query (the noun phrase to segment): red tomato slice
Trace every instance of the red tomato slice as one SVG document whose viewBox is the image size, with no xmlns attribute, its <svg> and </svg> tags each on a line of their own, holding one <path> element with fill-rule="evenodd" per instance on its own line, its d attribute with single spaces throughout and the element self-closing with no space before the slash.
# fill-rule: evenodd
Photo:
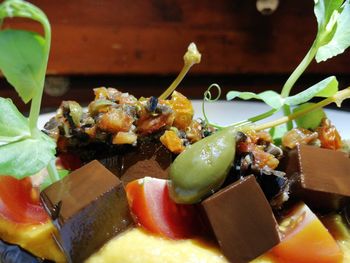
<svg viewBox="0 0 350 263">
<path fill-rule="evenodd" d="M 342 262 L 343 255 L 338 245 L 331 235 L 314 213 L 304 204 L 293 211 L 291 215 L 284 221 L 290 223 L 287 227 L 287 229 L 285 237 L 280 244 L 272 249 L 272 253 L 278 260 L 278 262 L 289 263 L 312 263 L 316 262 L 321 263 L 337 263 Z"/>
<path fill-rule="evenodd" d="M 41 205 L 39 198 L 39 190 L 33 187 L 30 178 L 19 180 L 9 176 L 0 176 L 0 217 L 4 217 L 6 219 L 16 223 L 33 224 L 39 224 L 47 222 L 49 218 L 47 214 Z"/>
<path fill-rule="evenodd" d="M 190 205 L 177 204 L 170 199 L 168 189 L 167 180 L 146 177 L 146 178 L 141 179 L 130 182 L 126 187 L 127 198 L 132 212 L 137 222 L 146 229 L 154 233 L 168 237 L 173 239 L 190 237 L 196 234 L 198 229 L 198 221 L 196 215 L 194 206 Z"/>
</svg>

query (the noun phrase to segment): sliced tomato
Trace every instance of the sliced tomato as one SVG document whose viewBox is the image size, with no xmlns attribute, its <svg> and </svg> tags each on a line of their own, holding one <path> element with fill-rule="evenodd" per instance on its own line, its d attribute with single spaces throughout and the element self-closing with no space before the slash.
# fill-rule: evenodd
<svg viewBox="0 0 350 263">
<path fill-rule="evenodd" d="M 129 204 L 136 221 L 142 226 L 153 233 L 165 236 L 174 239 L 190 237 L 196 235 L 198 228 L 198 222 L 194 206 L 190 205 L 177 204 L 170 199 L 168 189 L 167 180 L 146 177 L 146 178 L 141 179 L 130 182 L 126 187 L 126 191 Z"/>
<path fill-rule="evenodd" d="M 6 219 L 16 223 L 33 224 L 39 224 L 47 222 L 49 218 L 47 214 L 44 210 L 41 204 L 39 197 L 39 189 L 33 187 L 30 178 L 19 180 L 9 176 L 0 176 L 0 216 Z"/>
<path fill-rule="evenodd" d="M 291 214 L 282 224 L 286 229 L 285 236 L 281 243 L 272 249 L 272 253 L 278 260 L 278 262 L 289 263 L 312 263 L 316 262 L 321 263 L 337 263 L 342 262 L 343 254 L 335 240 L 317 217 L 304 203 L 293 210 Z"/>
</svg>

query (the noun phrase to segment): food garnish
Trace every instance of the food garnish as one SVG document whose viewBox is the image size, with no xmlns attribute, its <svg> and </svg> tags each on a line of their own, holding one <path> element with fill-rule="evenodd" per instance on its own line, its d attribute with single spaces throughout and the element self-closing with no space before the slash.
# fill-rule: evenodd
<svg viewBox="0 0 350 263">
<path fill-rule="evenodd" d="M 0 166 L 1 174 L 13 176 L 19 179 L 33 175 L 47 166 L 52 182 L 59 180 L 54 163 L 56 146 L 53 140 L 38 129 L 37 125 L 40 109 L 42 95 L 51 42 L 51 30 L 49 22 L 45 14 L 38 8 L 31 4 L 21 0 L 7 0 L 0 4 L 0 22 L 6 18 L 21 17 L 31 19 L 40 23 L 44 30 L 44 36 L 28 31 L 9 29 L 0 31 L 0 69 L 5 77 L 12 85 L 25 103 L 31 102 L 29 118 L 24 117 L 18 110 L 10 99 L 0 98 Z"/>
<path fill-rule="evenodd" d="M 195 224 L 198 222 L 197 210 L 195 206 L 188 205 L 176 204 L 169 196 L 167 180 L 148 177 L 146 177 L 141 179 L 135 180 L 127 184 L 126 188 L 126 192 L 129 204 L 136 221 L 146 229 L 153 233 L 165 236 L 174 239 L 182 239 L 197 236 L 199 227 Z"/>
<path fill-rule="evenodd" d="M 284 236 L 282 241 L 272 249 L 271 253 L 275 256 L 277 261 L 288 262 L 292 262 L 313 263 L 317 257 L 317 262 L 323 263 L 332 262 L 342 262 L 343 256 L 339 246 L 326 228 L 318 218 L 306 205 L 301 203 L 296 206 L 283 220 L 280 224 Z"/>
<path fill-rule="evenodd" d="M 231 91 L 227 94 L 228 101 L 236 98 L 261 100 L 272 108 L 268 111 L 225 127 L 211 123 L 205 114 L 205 102 L 220 99 L 220 86 L 214 83 L 204 92 L 203 109 L 204 120 L 194 120 L 192 103 L 185 96 L 175 90 L 190 68 L 202 59 L 194 43 L 190 44 L 184 58 L 184 66 L 179 75 L 166 91 L 158 97 L 139 98 L 112 88 L 101 87 L 94 89 L 95 97 L 86 111 L 75 101 L 63 101 L 54 117 L 45 126 L 45 133 L 38 130 L 37 124 L 51 40 L 50 24 L 44 13 L 36 7 L 22 0 L 7 0 L 0 4 L 0 20 L 13 17 L 23 17 L 38 21 L 43 26 L 44 35 L 22 30 L 0 30 L 0 69 L 25 103 L 31 102 L 29 118 L 24 117 L 9 99 L 0 98 L 0 190 L 0 229 L 0 238 L 22 246 L 39 257 L 62 261 L 62 255 L 50 245 L 50 255 L 45 254 L 41 247 L 33 249 L 40 242 L 55 242 L 47 236 L 53 236 L 69 262 L 80 262 L 87 259 L 110 239 L 122 233 L 127 237 L 129 227 L 133 225 L 132 216 L 137 225 L 165 238 L 178 239 L 199 236 L 214 241 L 229 260 L 237 262 L 247 262 L 272 249 L 268 254 L 279 260 L 298 262 L 341 262 L 344 253 L 316 215 L 304 203 L 300 206 L 294 202 L 302 200 L 313 208 L 310 196 L 317 199 L 323 193 L 331 203 L 339 202 L 328 210 L 338 213 L 349 200 L 350 194 L 341 187 L 350 188 L 350 180 L 344 179 L 349 166 L 348 153 L 338 151 L 344 148 L 339 134 L 325 114 L 322 108 L 333 102 L 340 106 L 343 100 L 350 98 L 350 87 L 339 91 L 337 77 L 331 76 L 294 95 L 290 95 L 293 86 L 315 57 L 318 63 L 342 53 L 350 44 L 350 1 L 315 0 L 314 10 L 318 24 L 317 35 L 308 53 L 286 82 L 280 94 L 274 91 L 266 91 L 259 93 Z M 328 169 L 329 177 L 322 175 L 310 183 L 306 180 L 314 176 L 305 166 L 315 162 L 314 157 L 321 158 L 325 164 L 330 160 L 342 164 L 334 175 Z M 31 176 L 46 169 L 49 175 L 43 182 L 33 186 Z M 281 110 L 285 111 L 284 117 L 265 123 L 256 123 Z M 17 239 L 18 233 L 33 234 L 34 230 L 25 228 L 27 223 L 38 227 L 40 233 Z M 12 245 L 0 243 L 1 252 L 11 249 Z M 194 231 L 193 226 L 204 228 L 207 235 Z M 299 162 L 296 171 L 292 171 L 294 156 Z M 219 95 L 212 100 L 212 91 L 216 87 Z M 309 103 L 315 97 L 323 98 L 319 103 Z M 49 215 L 56 227 L 54 232 L 47 216 Z M 315 206 L 315 211 L 323 215 L 322 208 Z M 306 245 L 310 248 L 307 255 L 302 252 Z M 74 172 L 57 169 L 60 165 Z M 16 188 L 16 196 L 9 195 Z M 44 213 L 42 203 L 49 214 Z M 33 245 L 27 245 L 28 239 Z"/>
<path fill-rule="evenodd" d="M 318 32 L 315 40 L 309 52 L 284 85 L 281 94 L 271 90 L 265 91 L 258 94 L 251 92 L 247 92 L 231 91 L 227 93 L 227 99 L 232 100 L 237 97 L 246 100 L 253 99 L 257 99 L 262 101 L 273 109 L 248 119 L 234 124 L 228 127 L 221 127 L 217 125 L 212 125 L 219 129 L 242 131 L 251 129 L 257 131 L 270 129 L 270 132 L 275 140 L 280 142 L 283 135 L 289 130 L 293 128 L 292 120 L 297 120 L 300 128 L 318 127 L 325 115 L 322 108 L 334 102 L 339 108 L 343 100 L 350 98 L 350 87 L 338 92 L 338 82 L 335 76 L 329 77 L 308 88 L 293 96 L 289 96 L 291 90 L 297 80 L 311 62 L 316 55 L 316 62 L 324 61 L 332 57 L 342 53 L 350 46 L 350 32 L 349 28 L 350 14 L 350 1 L 330 1 L 324 0 L 322 1 L 316 0 L 314 10 L 318 24 Z M 207 148 L 206 143 L 198 142 L 196 147 L 190 147 L 183 153 L 179 155 L 173 164 L 170 171 L 170 178 L 174 177 L 174 172 L 188 164 L 188 159 L 181 156 L 183 155 L 198 156 L 197 152 L 207 152 L 203 157 L 196 157 L 200 160 L 196 162 L 199 168 L 207 162 L 206 156 L 216 156 L 219 160 L 224 151 L 218 151 L 214 148 L 211 149 Z M 192 171 L 187 169 L 188 172 L 183 171 L 181 175 L 182 180 L 172 180 L 170 184 L 170 192 L 182 193 L 179 195 L 172 195 L 175 200 L 181 200 L 188 194 L 188 189 L 184 188 L 180 184 L 188 178 L 193 178 Z M 204 105 L 205 101 L 211 101 L 219 99 L 220 95 L 220 87 L 216 84 L 212 84 L 204 94 L 203 105 L 203 114 L 207 122 L 211 124 L 206 116 Z M 255 124 L 255 122 L 262 120 L 281 110 L 282 108 L 286 116 L 276 120 L 261 124 Z M 223 184 L 224 180 L 221 180 L 221 184 L 213 184 L 207 189 L 206 194 L 209 194 L 211 190 L 217 189 Z M 315 104 L 311 103 L 305 104 L 315 97 L 322 97 L 326 98 Z M 218 96 L 212 100 L 211 91 L 214 88 L 218 89 Z M 207 181 L 210 186 L 210 183 L 206 178 L 214 178 L 215 172 L 204 178 L 197 179 Z M 297 108 L 291 114 L 290 107 Z M 195 202 L 200 200 L 200 197 L 190 201 Z M 227 171 L 221 179 L 225 179 L 228 173 Z M 225 148 L 232 147 L 229 143 Z M 287 127 L 281 125 L 287 123 Z M 180 177 L 175 174 L 175 178 Z"/>
</svg>

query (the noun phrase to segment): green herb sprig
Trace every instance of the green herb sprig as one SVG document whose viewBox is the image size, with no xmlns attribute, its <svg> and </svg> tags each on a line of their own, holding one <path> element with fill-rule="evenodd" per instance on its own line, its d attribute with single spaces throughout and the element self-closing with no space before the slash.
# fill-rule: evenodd
<svg viewBox="0 0 350 263">
<path fill-rule="evenodd" d="M 264 119 L 274 114 L 283 109 L 285 116 L 293 116 L 287 122 L 287 126 L 280 126 L 276 125 L 269 127 L 274 139 L 278 138 L 293 127 L 291 120 L 295 120 L 294 116 L 299 116 L 296 121 L 299 126 L 310 128 L 316 127 L 324 116 L 323 108 L 316 107 L 318 110 L 311 115 L 306 114 L 316 106 L 313 103 L 303 104 L 315 97 L 319 97 L 330 98 L 338 93 L 338 82 L 335 76 L 328 77 L 296 95 L 290 96 L 291 91 L 294 85 L 315 57 L 317 63 L 325 61 L 344 52 L 350 45 L 350 4 L 349 0 L 314 0 L 314 12 L 317 20 L 318 28 L 317 34 L 311 47 L 304 58 L 287 80 L 282 89 L 280 94 L 274 91 L 270 90 L 259 93 L 234 91 L 228 92 L 226 96 L 227 100 L 231 100 L 238 98 L 245 100 L 255 99 L 260 100 L 272 108 L 266 112 L 231 125 L 235 127 L 246 124 L 251 124 Z M 204 102 L 213 100 L 208 96 L 210 89 L 214 86 L 210 86 L 204 95 Z M 294 113 L 291 112 L 291 107 L 295 108 Z M 206 117 L 203 104 L 203 115 Z"/>
<path fill-rule="evenodd" d="M 25 103 L 31 102 L 29 118 L 25 118 L 19 111 L 10 99 L 0 98 L 0 175 L 10 175 L 19 179 L 36 173 L 49 165 L 51 183 L 60 179 L 56 172 L 54 163 L 56 143 L 53 140 L 38 129 L 37 125 L 40 109 L 43 90 L 51 43 L 51 28 L 48 19 L 42 10 L 27 2 L 20 0 L 7 0 L 0 4 L 0 21 L 9 18 L 18 17 L 27 18 L 39 22 L 42 26 L 44 30 L 44 37 L 34 32 L 21 30 L 9 29 L 0 31 L 0 69 L 7 80 L 15 89 Z"/>
</svg>

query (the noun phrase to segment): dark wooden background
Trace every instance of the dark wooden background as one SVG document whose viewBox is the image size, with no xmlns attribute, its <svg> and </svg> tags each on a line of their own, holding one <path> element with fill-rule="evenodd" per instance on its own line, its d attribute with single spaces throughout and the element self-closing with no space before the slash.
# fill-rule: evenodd
<svg viewBox="0 0 350 263">
<path fill-rule="evenodd" d="M 316 32 L 316 20 L 313 14 L 313 0 L 281 0 L 278 9 L 271 15 L 267 16 L 258 13 L 255 0 L 192 0 L 153 0 L 149 1 L 137 0 L 62 0 L 58 1 L 32 0 L 31 2 L 43 9 L 49 17 L 52 27 L 52 46 L 48 72 L 48 94 L 58 93 L 62 95 L 51 96 L 45 93 L 43 104 L 47 111 L 57 107 L 62 99 L 74 99 L 86 104 L 93 97 L 91 89 L 98 86 L 112 86 L 139 96 L 159 95 L 170 84 L 182 67 L 183 63 L 182 57 L 189 43 L 194 41 L 202 54 L 202 62 L 193 68 L 188 76 L 181 85 L 180 89 L 190 98 L 201 98 L 204 91 L 213 82 L 220 84 L 224 93 L 231 89 L 259 91 L 270 89 L 279 90 L 289 75 L 306 53 L 311 44 Z M 342 87 L 350 85 L 350 51 L 346 54 L 321 64 L 314 62 L 297 85 L 296 90 L 309 86 L 330 75 L 337 75 Z M 0 82 L 0 96 L 13 98 L 22 109 L 28 109 L 19 99 L 3 78 Z M 40 26 L 27 20 L 7 20 L 3 26 L 26 28 L 40 31 Z M 62 91 L 62 87 L 67 87 L 66 93 Z"/>
</svg>

